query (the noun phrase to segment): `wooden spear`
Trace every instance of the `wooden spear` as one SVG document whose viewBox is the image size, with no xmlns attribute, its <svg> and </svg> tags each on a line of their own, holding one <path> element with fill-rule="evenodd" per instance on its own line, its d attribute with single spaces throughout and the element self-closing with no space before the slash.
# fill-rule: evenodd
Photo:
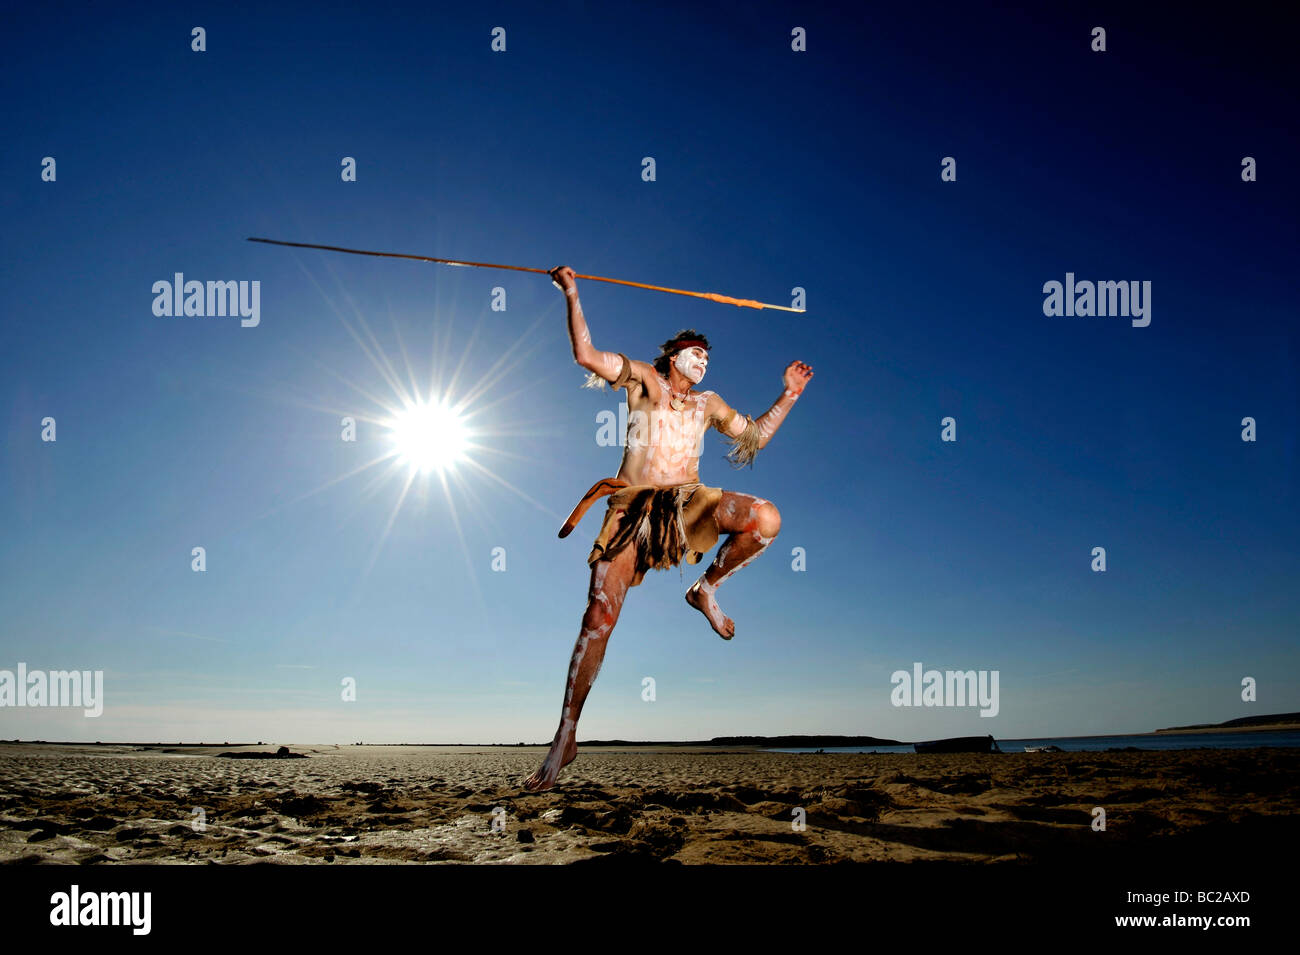
<svg viewBox="0 0 1300 955">
<path fill-rule="evenodd" d="M 317 249 L 363 255 L 398 258 L 437 263 L 454 266 L 503 269 L 544 274 L 550 274 L 550 270 L 545 269 L 489 263 L 461 261 L 419 255 L 361 250 L 325 245 L 282 241 L 265 238 L 250 237 L 248 241 L 294 247 Z M 774 309 L 803 314 L 806 310 L 736 298 L 715 293 L 683 290 L 613 278 L 589 275 L 575 274 L 580 279 L 604 282 L 706 299 L 724 304 L 760 309 Z"/>
</svg>

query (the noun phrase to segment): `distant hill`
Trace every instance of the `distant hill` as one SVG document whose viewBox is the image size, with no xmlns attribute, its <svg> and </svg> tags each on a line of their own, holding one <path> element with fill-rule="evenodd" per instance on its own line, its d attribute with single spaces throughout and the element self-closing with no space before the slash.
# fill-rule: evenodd
<svg viewBox="0 0 1300 955">
<path fill-rule="evenodd" d="M 1197 724 L 1159 729 L 1155 732 L 1165 732 L 1177 730 L 1234 728 L 1241 727 L 1290 724 L 1300 724 L 1300 713 L 1288 713 L 1260 716 L 1244 717 L 1216 724 Z"/>
<path fill-rule="evenodd" d="M 812 735 L 788 735 L 775 737 L 759 736 L 716 737 L 708 740 L 687 741 L 579 740 L 579 746 L 619 746 L 648 747 L 657 746 L 712 747 L 730 746 L 767 748 L 848 747 L 909 745 L 896 740 L 864 736 Z M 548 746 L 549 742 L 505 744 L 447 743 L 357 743 L 345 744 L 349 746 L 393 746 L 444 747 L 461 746 L 473 748 L 514 746 Z M 145 749 L 156 749 L 172 745 L 161 743 L 122 743 L 28 740 L 26 744 L 83 746 L 88 745 L 130 746 Z M 176 743 L 175 746 L 193 749 L 202 748 L 261 746 L 261 741 L 257 743 Z M 18 739 L 8 740 L 0 739 L 0 743 L 20 743 Z M 302 744 L 324 746 L 334 745 L 335 750 L 338 744 Z"/>
<path fill-rule="evenodd" d="M 906 745 L 898 741 L 865 736 L 839 736 L 787 735 L 774 737 L 756 736 L 717 737 L 702 741 L 650 741 L 600 740 L 580 741 L 581 746 L 701 746 L 744 746 L 793 748 L 816 747 L 881 746 Z"/>
</svg>

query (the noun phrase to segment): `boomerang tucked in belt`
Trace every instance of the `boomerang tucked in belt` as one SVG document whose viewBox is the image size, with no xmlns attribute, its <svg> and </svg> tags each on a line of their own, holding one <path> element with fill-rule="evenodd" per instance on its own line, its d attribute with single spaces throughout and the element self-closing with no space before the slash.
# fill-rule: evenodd
<svg viewBox="0 0 1300 955">
<path fill-rule="evenodd" d="M 591 505 L 599 498 L 613 493 L 622 488 L 630 486 L 628 481 L 618 478 L 606 478 L 595 483 L 573 510 L 558 533 L 559 538 L 567 537 L 575 528 Z"/>
</svg>

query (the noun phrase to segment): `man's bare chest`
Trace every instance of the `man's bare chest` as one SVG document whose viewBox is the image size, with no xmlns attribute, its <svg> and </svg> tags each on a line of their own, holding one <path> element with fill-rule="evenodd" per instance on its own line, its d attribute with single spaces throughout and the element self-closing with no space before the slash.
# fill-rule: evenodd
<svg viewBox="0 0 1300 955">
<path fill-rule="evenodd" d="M 671 451 L 689 450 L 698 446 L 708 424 L 707 395 L 690 393 L 679 400 L 671 400 L 666 389 L 658 402 L 643 394 L 629 401 L 627 443 L 630 448 L 655 448 Z M 673 406 L 680 403 L 680 408 Z"/>
</svg>

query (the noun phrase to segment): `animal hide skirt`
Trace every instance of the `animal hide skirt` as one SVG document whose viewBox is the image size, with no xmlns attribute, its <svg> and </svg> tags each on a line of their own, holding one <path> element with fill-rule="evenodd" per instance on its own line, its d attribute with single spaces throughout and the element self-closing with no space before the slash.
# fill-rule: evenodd
<svg viewBox="0 0 1300 955">
<path fill-rule="evenodd" d="M 603 523 L 587 561 L 590 566 L 601 560 L 609 560 L 631 545 L 636 550 L 635 574 L 630 586 L 639 585 L 648 569 L 666 569 L 680 564 L 683 559 L 690 564 L 698 563 L 706 552 L 714 547 L 720 536 L 715 514 L 723 492 L 722 488 L 693 483 L 664 488 L 647 485 L 628 485 L 611 494 Z"/>
</svg>

